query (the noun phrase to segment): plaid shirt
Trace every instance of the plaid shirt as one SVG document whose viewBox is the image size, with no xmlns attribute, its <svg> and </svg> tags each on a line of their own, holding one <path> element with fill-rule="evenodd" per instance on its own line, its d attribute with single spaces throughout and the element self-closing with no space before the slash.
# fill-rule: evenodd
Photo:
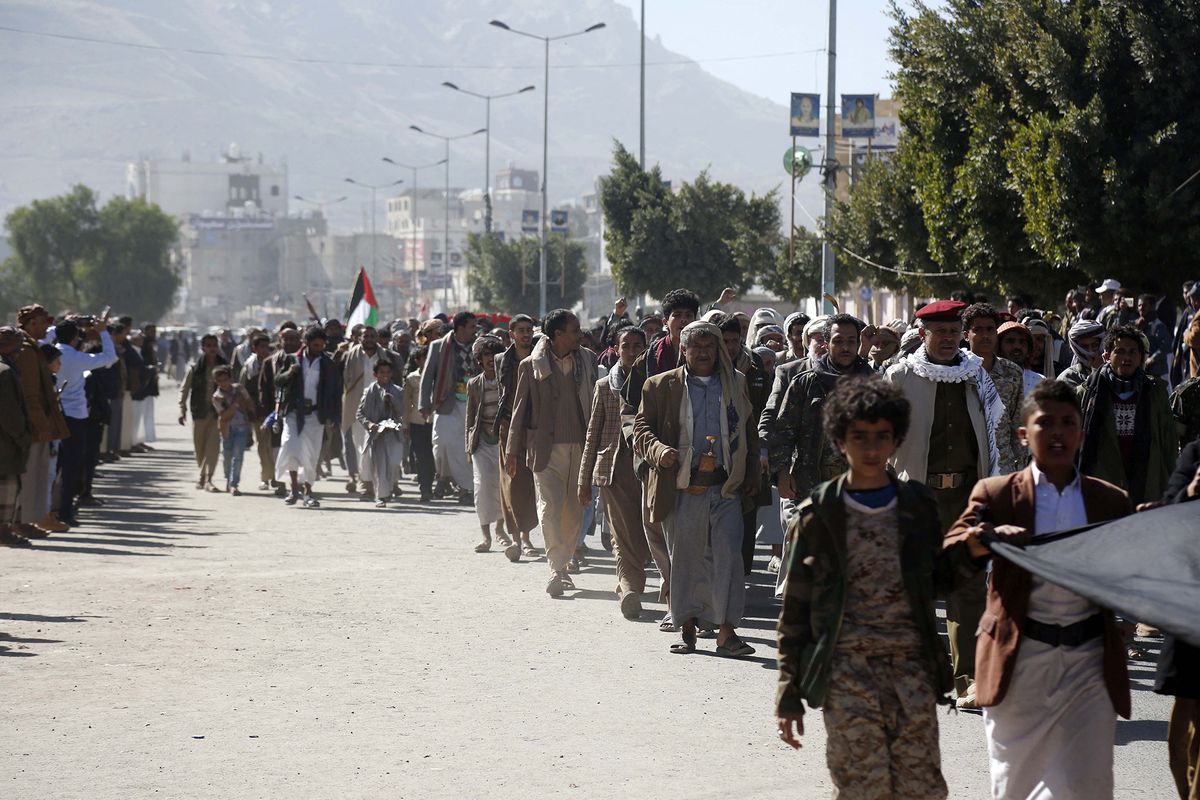
<svg viewBox="0 0 1200 800">
<path fill-rule="evenodd" d="M 621 397 L 611 389 L 610 375 L 596 381 L 581 467 L 579 473 L 580 486 L 596 485 L 606 486 L 611 484 L 618 453 L 621 447 L 628 447 L 621 435 Z"/>
</svg>

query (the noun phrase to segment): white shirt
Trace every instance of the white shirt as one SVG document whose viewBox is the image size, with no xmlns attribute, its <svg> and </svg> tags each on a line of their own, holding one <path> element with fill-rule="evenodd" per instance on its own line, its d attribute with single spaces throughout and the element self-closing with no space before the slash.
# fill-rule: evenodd
<svg viewBox="0 0 1200 800">
<path fill-rule="evenodd" d="M 101 353 L 83 353 L 71 346 L 60 343 L 56 345 L 61 354 L 61 367 L 56 379 L 64 415 L 76 419 L 85 419 L 89 416 L 85 390 L 85 380 L 90 371 L 107 367 L 116 362 L 118 358 L 112 339 L 106 329 L 99 332 L 102 349 Z"/>
<path fill-rule="evenodd" d="M 304 383 L 304 398 L 315 405 L 317 401 L 318 391 L 318 384 L 320 376 L 319 364 L 320 356 L 310 359 L 308 355 L 304 353 L 301 357 L 302 370 Z"/>
<path fill-rule="evenodd" d="M 1071 483 L 1060 492 L 1036 464 L 1032 463 L 1030 467 L 1033 476 L 1035 489 L 1035 537 L 1088 525 L 1088 519 L 1081 489 L 1081 479 L 1078 471 Z M 1085 619 L 1096 613 L 1097 607 L 1084 598 L 1068 590 L 1034 576 L 1027 615 L 1041 622 L 1063 625 L 1068 625 Z"/>
</svg>

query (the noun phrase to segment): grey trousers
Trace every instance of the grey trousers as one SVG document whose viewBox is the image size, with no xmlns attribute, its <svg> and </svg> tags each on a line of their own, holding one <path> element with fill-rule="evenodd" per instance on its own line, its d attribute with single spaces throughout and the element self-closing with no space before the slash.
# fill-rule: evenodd
<svg viewBox="0 0 1200 800">
<path fill-rule="evenodd" d="M 674 623 L 680 625 L 692 618 L 717 625 L 727 624 L 736 626 L 741 622 L 745 601 L 744 566 L 741 554 L 743 519 L 740 497 L 722 498 L 720 486 L 712 486 L 699 496 L 677 489 L 676 507 L 663 523 L 671 564 L 671 588 L 669 605 Z"/>
<path fill-rule="evenodd" d="M 17 521 L 31 524 L 43 521 L 49 510 L 50 484 L 52 477 L 50 470 L 50 442 L 35 442 L 30 447 L 25 471 L 21 478 L 20 500 Z"/>
</svg>

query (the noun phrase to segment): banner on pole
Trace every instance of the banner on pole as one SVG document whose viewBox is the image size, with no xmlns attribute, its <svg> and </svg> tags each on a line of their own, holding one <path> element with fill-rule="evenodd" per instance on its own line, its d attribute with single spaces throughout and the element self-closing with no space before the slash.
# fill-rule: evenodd
<svg viewBox="0 0 1200 800">
<path fill-rule="evenodd" d="M 792 93 L 790 107 L 790 135 L 794 137 L 817 137 L 819 133 L 820 111 L 820 94 Z"/>
<path fill-rule="evenodd" d="M 841 133 L 844 138 L 873 138 L 875 134 L 875 95 L 853 95 L 843 94 L 841 98 L 842 120 L 842 128 Z"/>
<path fill-rule="evenodd" d="M 532 210 L 526 209 L 522 211 L 522 231 L 525 233 L 537 233 L 540 214 L 539 210 Z"/>
<path fill-rule="evenodd" d="M 568 211 L 564 210 L 552 210 L 550 214 L 550 228 L 552 233 L 561 234 L 566 234 L 568 231 Z"/>
</svg>

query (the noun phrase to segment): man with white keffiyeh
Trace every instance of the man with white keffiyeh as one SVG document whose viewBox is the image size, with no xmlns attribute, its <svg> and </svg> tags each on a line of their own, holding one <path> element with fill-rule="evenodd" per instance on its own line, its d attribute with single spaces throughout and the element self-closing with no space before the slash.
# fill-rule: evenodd
<svg viewBox="0 0 1200 800">
<path fill-rule="evenodd" d="M 921 481 L 933 490 L 944 530 L 962 514 L 976 481 L 999 473 L 1000 464 L 995 434 L 1004 416 L 1004 405 L 980 357 L 961 347 L 961 314 L 966 304 L 955 301 L 939 301 L 925 305 L 916 315 L 922 338 L 922 347 L 886 372 L 887 379 L 901 388 L 913 409 L 908 435 L 893 455 L 892 464 L 902 479 Z M 947 608 L 948 629 L 959 708 L 975 708 L 973 687 L 975 652 L 975 634 L 986 598 L 985 573 L 980 572 L 976 579 L 969 581 L 949 597 Z"/>
</svg>

